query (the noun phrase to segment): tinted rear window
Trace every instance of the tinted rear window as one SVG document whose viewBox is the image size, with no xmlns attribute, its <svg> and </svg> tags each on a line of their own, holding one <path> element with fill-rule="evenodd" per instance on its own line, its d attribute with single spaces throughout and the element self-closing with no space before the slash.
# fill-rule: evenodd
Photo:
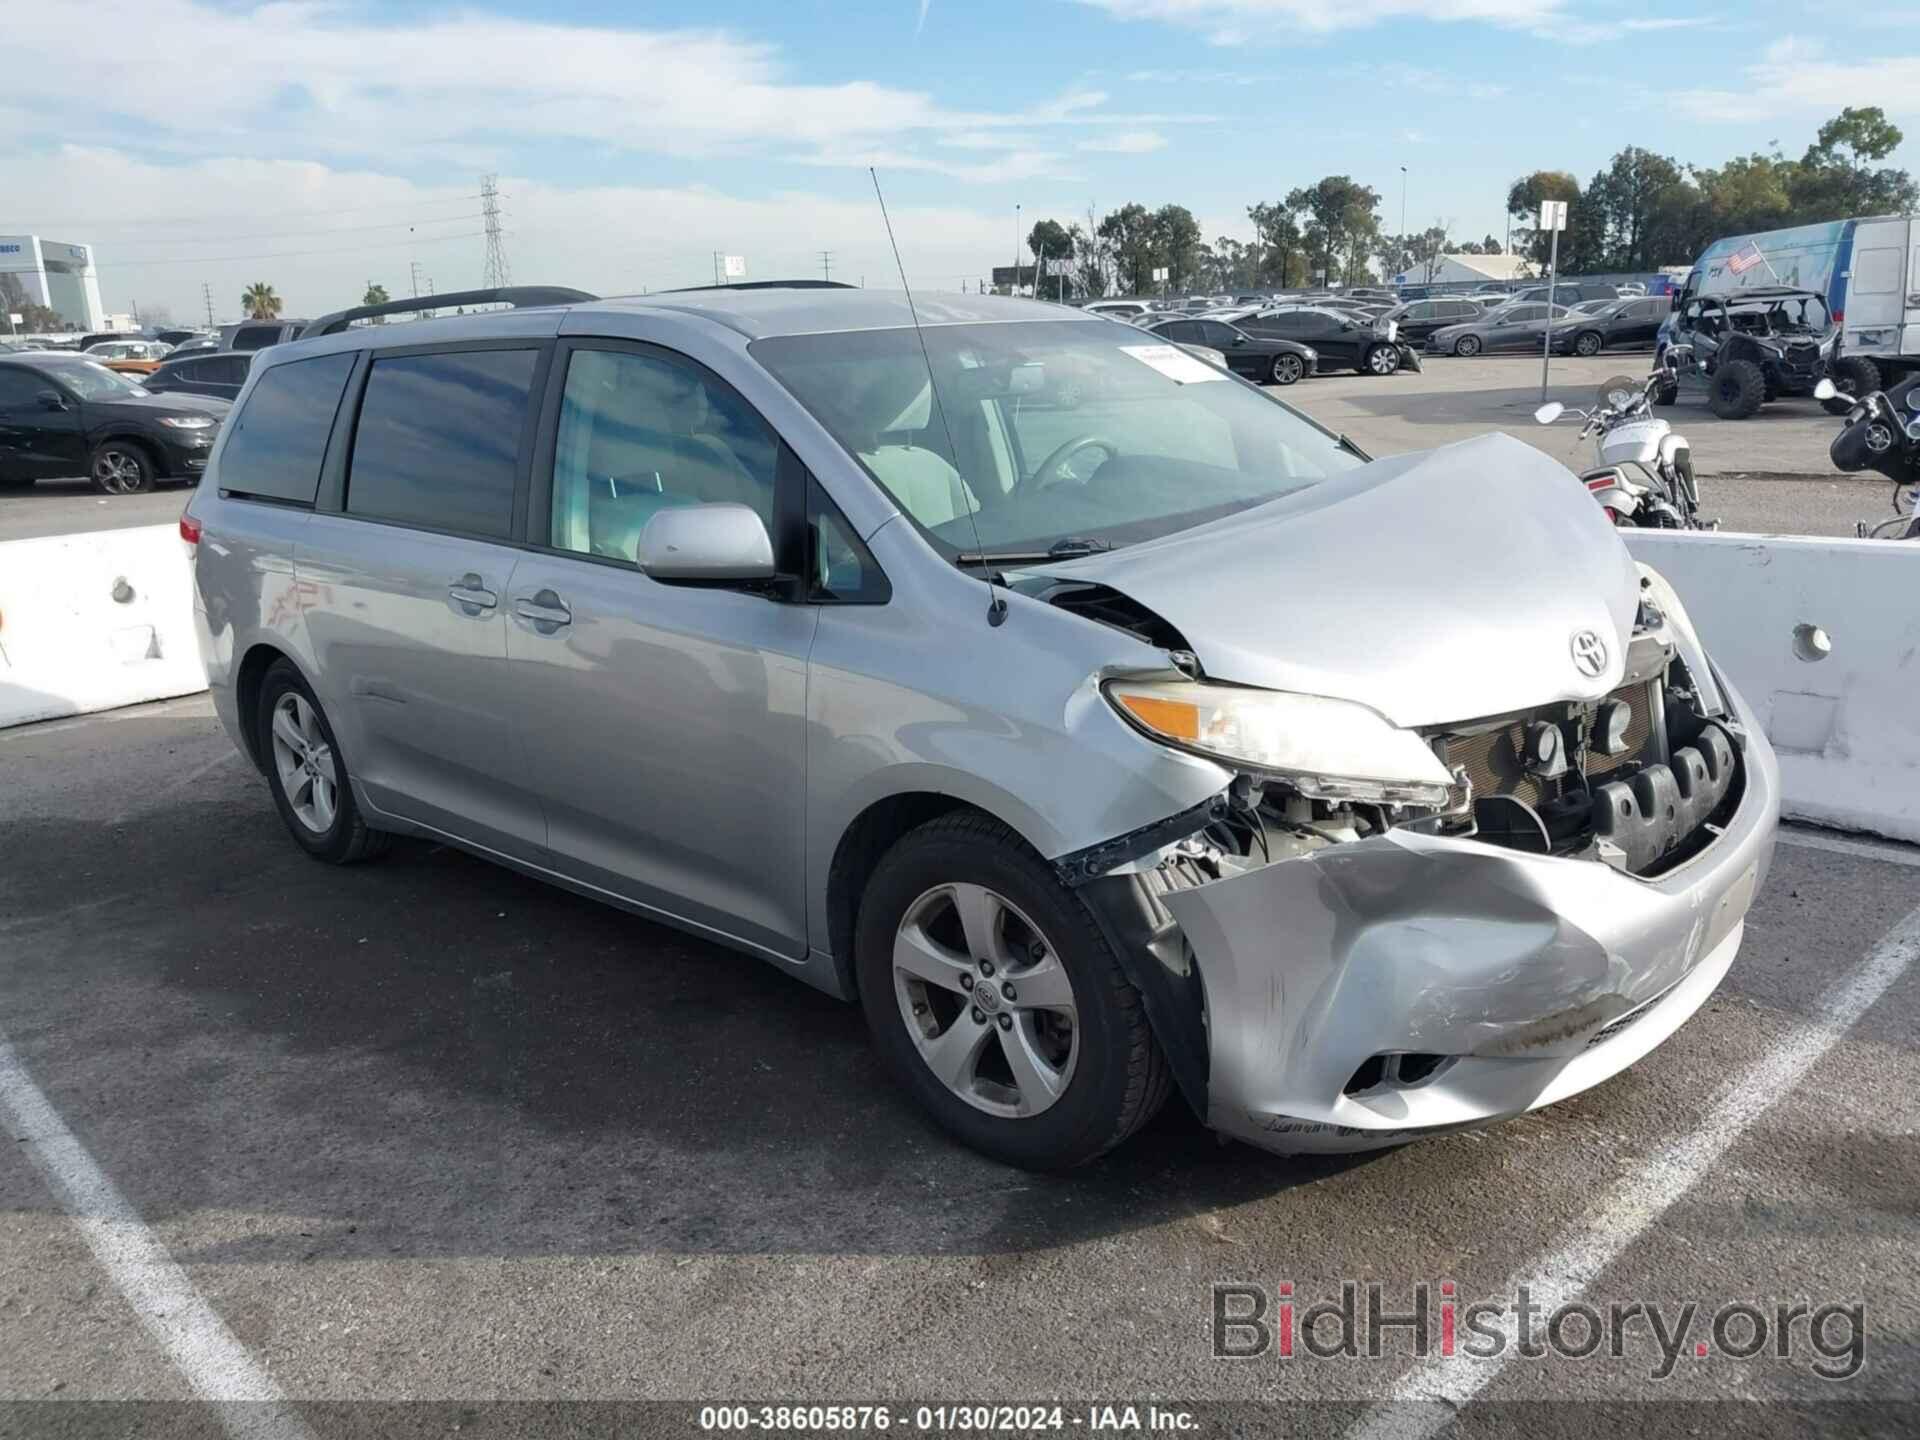
<svg viewBox="0 0 1920 1440">
<path fill-rule="evenodd" d="M 518 457 L 537 352 L 530 350 L 491 350 L 380 358 L 372 366 L 359 417 L 349 473 L 346 507 L 351 514 L 503 539 L 510 534 Z"/>
<path fill-rule="evenodd" d="M 311 505 L 315 499 L 326 443 L 345 384 L 355 361 L 353 353 L 341 353 L 279 365 L 266 372 L 230 423 L 219 467 L 219 483 L 223 490 Z"/>
</svg>

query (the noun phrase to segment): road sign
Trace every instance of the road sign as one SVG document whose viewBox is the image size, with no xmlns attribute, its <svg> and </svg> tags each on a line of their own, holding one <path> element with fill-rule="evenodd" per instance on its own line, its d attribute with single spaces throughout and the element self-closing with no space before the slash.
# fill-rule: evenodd
<svg viewBox="0 0 1920 1440">
<path fill-rule="evenodd" d="M 1166 267 L 1159 267 L 1153 269 L 1151 273 L 1151 279 L 1156 282 L 1165 282 L 1169 277 L 1169 269 Z"/>
<path fill-rule="evenodd" d="M 1538 229 L 1544 232 L 1551 231 L 1561 231 L 1567 228 L 1568 202 L 1547 200 L 1541 203 Z"/>
<path fill-rule="evenodd" d="M 8 316 L 9 322 L 14 325 L 19 325 L 24 323 L 24 314 L 11 311 Z"/>
<path fill-rule="evenodd" d="M 744 277 L 747 273 L 746 257 L 735 255 L 725 255 L 723 259 L 723 273 L 729 279 L 736 279 Z"/>
</svg>

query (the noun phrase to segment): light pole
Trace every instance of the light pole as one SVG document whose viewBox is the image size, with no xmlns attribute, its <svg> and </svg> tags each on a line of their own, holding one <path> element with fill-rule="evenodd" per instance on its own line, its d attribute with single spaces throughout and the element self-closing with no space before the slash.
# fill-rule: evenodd
<svg viewBox="0 0 1920 1440">
<path fill-rule="evenodd" d="M 1020 229 L 1021 206 L 1016 202 L 1015 211 L 1015 244 L 1013 252 L 1013 264 L 1009 287 L 1009 297 L 1017 296 L 1018 284 L 1019 255 L 1021 242 Z"/>
<path fill-rule="evenodd" d="M 1403 193 L 1402 198 L 1401 229 L 1400 233 L 1403 250 L 1407 248 L 1406 242 L 1407 232 L 1406 226 L 1408 170 L 1404 164 L 1399 167 L 1403 178 Z"/>
</svg>

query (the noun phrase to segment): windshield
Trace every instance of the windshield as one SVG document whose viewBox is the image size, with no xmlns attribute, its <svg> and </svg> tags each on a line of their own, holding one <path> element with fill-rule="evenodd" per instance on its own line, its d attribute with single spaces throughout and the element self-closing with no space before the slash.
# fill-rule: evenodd
<svg viewBox="0 0 1920 1440">
<path fill-rule="evenodd" d="M 126 377 L 94 361 L 77 360 L 43 366 L 44 372 L 87 401 L 105 401 L 147 395 L 146 390 Z"/>
<path fill-rule="evenodd" d="M 1117 546 L 1169 533 L 1278 498 L 1351 470 L 1363 462 L 1327 433 L 1261 392 L 1152 334 L 1077 321 L 930 327 L 923 335 L 938 387 L 938 409 L 914 330 L 897 329 L 776 337 L 754 341 L 749 351 L 808 408 L 902 509 L 950 556 L 981 548 L 990 551 L 1041 551 L 1070 539 Z"/>
</svg>

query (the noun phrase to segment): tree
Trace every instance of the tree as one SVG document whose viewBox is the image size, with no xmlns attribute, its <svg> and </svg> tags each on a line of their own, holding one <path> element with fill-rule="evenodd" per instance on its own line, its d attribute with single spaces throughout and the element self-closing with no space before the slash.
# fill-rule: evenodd
<svg viewBox="0 0 1920 1440">
<path fill-rule="evenodd" d="M 1286 289 L 1294 284 L 1296 273 L 1304 282 L 1308 261 L 1302 230 L 1295 210 L 1286 203 L 1263 203 L 1249 206 L 1247 213 L 1255 228 L 1258 252 L 1254 277 L 1255 283 L 1269 283 Z"/>
<path fill-rule="evenodd" d="M 1570 221 L 1582 209 L 1580 185 L 1569 172 L 1541 170 L 1519 178 L 1509 187 L 1506 212 L 1518 222 L 1513 228 L 1512 237 L 1518 253 L 1527 255 L 1537 268 L 1544 270 L 1552 247 L 1552 235 L 1548 232 L 1540 231 L 1535 224 L 1542 203 L 1551 200 L 1569 203 Z M 1567 270 L 1567 236 L 1562 235 L 1562 270 Z"/>
<path fill-rule="evenodd" d="M 1035 223 L 1027 238 L 1027 244 L 1036 261 L 1036 297 L 1040 296 L 1045 289 L 1044 280 L 1051 262 L 1071 260 L 1074 252 L 1073 240 L 1067 228 L 1055 220 L 1047 219 Z"/>
<path fill-rule="evenodd" d="M 1475 247 L 1456 247 L 1449 242 L 1449 226 L 1445 220 L 1436 220 L 1433 225 L 1418 233 L 1406 235 L 1381 235 L 1378 244 L 1378 256 L 1385 279 L 1404 272 L 1429 285 L 1435 280 L 1445 254 L 1458 252 L 1463 248 L 1470 253 Z"/>
<path fill-rule="evenodd" d="M 1087 222 L 1084 227 L 1077 223 L 1071 227 L 1069 233 L 1073 246 L 1073 283 L 1080 293 L 1092 297 L 1103 297 L 1110 293 L 1113 282 L 1112 250 L 1107 242 L 1099 236 L 1092 206 L 1087 211 Z"/>
<path fill-rule="evenodd" d="M 1378 234 L 1378 192 L 1343 175 L 1325 177 L 1314 185 L 1290 192 L 1285 203 L 1289 211 L 1306 214 L 1305 239 L 1309 249 L 1320 252 L 1322 279 L 1329 283 L 1342 276 L 1348 285 L 1369 277 L 1364 258 L 1373 251 Z"/>
<path fill-rule="evenodd" d="M 1879 107 L 1848 107 L 1822 127 L 1800 163 L 1791 185 L 1793 209 L 1801 223 L 1876 213 L 1907 213 L 1914 209 L 1917 197 L 1914 182 L 1905 170 L 1875 167 L 1872 163 L 1883 159 L 1899 146 L 1904 136 Z"/>
<path fill-rule="evenodd" d="M 1199 225 L 1190 211 L 1183 206 L 1168 204 L 1153 212 L 1150 222 L 1151 248 L 1155 264 L 1168 270 L 1168 286 L 1175 291 L 1188 289 L 1197 278 L 1202 242 Z"/>
<path fill-rule="evenodd" d="M 17 327 L 10 327 L 24 333 L 56 333 L 70 328 L 60 315 L 51 308 L 28 300 L 24 287 L 16 276 L 10 273 L 0 272 L 0 309 L 8 313 L 21 315 L 21 321 Z"/>
<path fill-rule="evenodd" d="M 1630 145 L 1615 155 L 1608 168 L 1596 175 L 1586 191 L 1585 204 L 1604 227 L 1604 252 L 1599 255 L 1580 253 L 1581 267 L 1592 270 L 1638 271 L 1655 269 L 1661 256 L 1671 251 L 1674 238 L 1669 220 L 1676 209 L 1693 202 L 1684 192 L 1685 178 L 1674 160 Z"/>
<path fill-rule="evenodd" d="M 1151 290 L 1154 261 L 1152 215 L 1140 204 L 1130 203 L 1109 213 L 1099 221 L 1096 234 L 1110 247 L 1118 283 L 1130 294 L 1146 294 Z"/>
<path fill-rule="evenodd" d="M 268 282 L 256 282 L 243 291 L 242 306 L 250 319 L 263 320 L 276 318 L 280 315 L 283 302 Z"/>
<path fill-rule="evenodd" d="M 391 299 L 386 287 L 370 280 L 363 295 L 361 304 L 370 306 L 389 303 Z"/>
</svg>

